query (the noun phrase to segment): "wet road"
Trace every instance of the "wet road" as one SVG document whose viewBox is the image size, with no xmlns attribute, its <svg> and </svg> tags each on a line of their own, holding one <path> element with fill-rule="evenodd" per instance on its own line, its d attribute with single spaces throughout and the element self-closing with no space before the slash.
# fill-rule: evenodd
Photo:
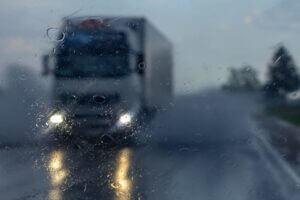
<svg viewBox="0 0 300 200">
<path fill-rule="evenodd" d="M 27 200 L 44 199 L 54 200 L 67 199 L 115 199 L 119 200 L 136 199 L 171 199 L 213 199 L 247 200 L 258 199 L 300 199 L 300 188 L 295 177 L 289 173 L 276 156 L 264 143 L 255 124 L 251 117 L 251 113 L 257 111 L 257 106 L 249 96 L 236 98 L 217 94 L 209 94 L 204 96 L 192 97 L 186 97 L 179 99 L 171 109 L 157 117 L 151 124 L 148 129 L 139 133 L 137 145 L 103 147 L 102 145 L 83 142 L 74 144 L 58 145 L 46 141 L 23 145 L 2 147 L 0 151 L 0 193 L 1 199 Z"/>
</svg>

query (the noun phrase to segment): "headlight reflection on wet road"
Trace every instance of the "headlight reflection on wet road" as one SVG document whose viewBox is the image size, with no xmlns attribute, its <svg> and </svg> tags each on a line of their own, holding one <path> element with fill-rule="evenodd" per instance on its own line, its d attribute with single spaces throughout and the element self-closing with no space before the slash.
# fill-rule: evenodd
<svg viewBox="0 0 300 200">
<path fill-rule="evenodd" d="M 68 175 L 68 170 L 65 169 L 63 165 L 64 157 L 64 155 L 62 151 L 55 151 L 50 154 L 50 159 L 48 165 L 48 170 L 50 174 L 51 184 L 52 188 L 49 193 L 49 200 L 60 200 L 62 199 L 60 187 L 63 182 Z"/>
<path fill-rule="evenodd" d="M 131 150 L 126 148 L 120 151 L 117 158 L 117 163 L 116 170 L 115 170 L 113 183 L 111 183 L 111 187 L 115 190 L 115 199 L 118 200 L 127 200 L 131 199 L 132 185 L 132 181 L 128 175 L 130 167 L 131 161 Z"/>
</svg>

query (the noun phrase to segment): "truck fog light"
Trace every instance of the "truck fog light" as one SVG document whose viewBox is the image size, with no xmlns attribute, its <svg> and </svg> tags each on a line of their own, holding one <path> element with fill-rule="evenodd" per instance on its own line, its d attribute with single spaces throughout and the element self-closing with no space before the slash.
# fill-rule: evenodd
<svg viewBox="0 0 300 200">
<path fill-rule="evenodd" d="M 132 116 L 128 113 L 124 113 L 126 114 L 122 114 L 119 119 L 119 121 L 121 125 L 126 125 L 130 124 L 132 120 Z"/>
<path fill-rule="evenodd" d="M 61 124 L 64 120 L 64 116 L 63 115 L 59 113 L 57 113 L 53 114 L 50 118 L 50 122 L 54 124 Z"/>
</svg>

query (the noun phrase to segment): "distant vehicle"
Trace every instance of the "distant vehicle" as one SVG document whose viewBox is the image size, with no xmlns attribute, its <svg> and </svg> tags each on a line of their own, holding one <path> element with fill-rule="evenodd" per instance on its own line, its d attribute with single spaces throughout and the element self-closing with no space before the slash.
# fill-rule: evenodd
<svg viewBox="0 0 300 200">
<path fill-rule="evenodd" d="M 52 53 L 43 57 L 43 75 L 51 74 L 53 78 L 52 89 L 52 98 L 53 112 L 49 117 L 49 130 L 59 135 L 69 134 L 83 136 L 100 136 L 104 135 L 125 138 L 132 134 L 135 126 L 140 123 L 143 116 L 163 108 L 172 100 L 173 93 L 172 72 L 172 45 L 163 35 L 144 18 L 132 17 L 115 18 L 111 17 L 81 17 L 65 18 Z"/>
</svg>

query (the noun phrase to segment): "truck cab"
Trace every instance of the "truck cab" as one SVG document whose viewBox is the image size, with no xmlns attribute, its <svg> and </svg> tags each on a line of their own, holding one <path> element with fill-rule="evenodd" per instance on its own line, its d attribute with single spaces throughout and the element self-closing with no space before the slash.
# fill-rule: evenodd
<svg viewBox="0 0 300 200">
<path fill-rule="evenodd" d="M 113 136 L 117 134 L 126 137 L 140 122 L 141 116 L 150 111 L 157 110 L 163 104 L 150 105 L 150 102 L 156 102 L 149 99 L 149 95 L 153 95 L 154 82 L 147 80 L 152 77 L 149 70 L 151 66 L 150 59 L 146 59 L 147 55 L 146 51 L 150 52 L 145 42 L 145 20 L 142 18 L 125 18 L 114 20 L 114 18 L 92 17 L 78 17 L 65 19 L 59 33 L 58 38 L 64 38 L 56 43 L 52 53 L 43 57 L 44 75 L 51 75 L 52 79 L 52 91 L 51 100 L 53 110 L 49 116 L 48 124 L 50 130 L 60 134 L 70 133 L 88 136 L 95 136 L 106 135 Z M 171 81 L 168 73 L 166 77 L 168 90 L 163 91 L 164 94 L 155 101 L 162 99 L 171 94 Z M 161 48 L 165 50 L 165 46 Z"/>
</svg>

